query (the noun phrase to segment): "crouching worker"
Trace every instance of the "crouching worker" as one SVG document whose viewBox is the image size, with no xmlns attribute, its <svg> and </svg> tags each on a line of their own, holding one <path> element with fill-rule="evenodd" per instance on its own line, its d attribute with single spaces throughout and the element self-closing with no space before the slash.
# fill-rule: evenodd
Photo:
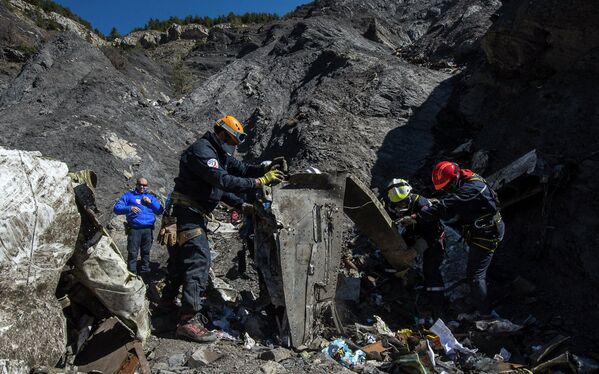
<svg viewBox="0 0 599 374">
<path fill-rule="evenodd" d="M 209 242 L 206 233 L 206 219 L 221 200 L 236 209 L 247 210 L 242 200 L 234 194 L 251 191 L 265 185 L 282 181 L 287 164 L 283 158 L 277 158 L 267 166 L 246 164 L 233 157 L 236 147 L 243 142 L 246 136 L 242 124 L 232 116 L 226 116 L 215 123 L 213 130 L 206 133 L 182 153 L 180 158 L 179 171 L 167 210 L 165 220 L 166 225 L 161 230 L 161 242 L 167 242 L 169 255 L 166 282 L 161 299 L 160 309 L 174 308 L 180 285 L 182 288 L 182 299 L 179 321 L 176 331 L 177 337 L 200 342 L 209 342 L 215 340 L 215 335 L 206 328 L 207 319 L 202 313 L 202 296 L 209 282 L 210 254 Z"/>
<path fill-rule="evenodd" d="M 437 318 L 442 312 L 445 289 L 440 267 L 445 255 L 444 244 L 444 230 L 438 219 L 418 224 L 405 223 L 402 227 L 401 233 L 408 246 L 415 247 L 418 252 L 422 253 L 423 259 L 423 273 L 427 298 L 433 313 Z M 393 219 L 402 222 L 402 218 L 418 213 L 424 208 L 428 207 L 432 204 L 427 198 L 412 192 L 412 188 L 408 182 L 403 179 L 393 179 L 387 187 L 388 211 Z"/>
<path fill-rule="evenodd" d="M 500 204 L 496 194 L 482 177 L 467 169 L 461 169 L 458 164 L 448 161 L 442 161 L 437 164 L 433 170 L 432 177 L 434 188 L 445 192 L 439 203 L 424 208 L 419 212 L 411 216 L 417 223 L 428 222 L 433 222 L 440 219 L 446 221 L 460 233 L 470 249 L 467 267 L 467 276 L 470 286 L 470 294 L 479 313 L 485 315 L 490 313 L 490 309 L 487 299 L 487 292 L 486 275 L 494 253 L 503 238 L 505 229 L 500 212 Z"/>
<path fill-rule="evenodd" d="M 155 220 L 155 215 L 162 214 L 163 208 L 161 204 L 153 194 L 149 192 L 148 186 L 148 182 L 145 178 L 141 177 L 137 179 L 135 189 L 125 192 L 120 198 L 114 206 L 113 210 L 115 214 L 121 215 L 125 214 L 127 221 L 127 250 L 128 254 L 127 265 L 129 272 L 136 273 L 143 277 L 147 276 L 150 271 L 150 255 L 153 239 L 153 232 Z M 141 248 L 141 265 L 138 269 L 137 260 Z"/>
</svg>

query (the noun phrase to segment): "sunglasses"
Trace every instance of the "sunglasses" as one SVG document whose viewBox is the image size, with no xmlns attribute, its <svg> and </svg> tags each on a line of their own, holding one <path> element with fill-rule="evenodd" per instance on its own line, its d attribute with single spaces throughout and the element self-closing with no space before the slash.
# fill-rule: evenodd
<svg viewBox="0 0 599 374">
<path fill-rule="evenodd" d="M 147 187 L 148 185 L 147 184 L 143 184 L 137 183 L 137 186 L 143 187 Z"/>
</svg>

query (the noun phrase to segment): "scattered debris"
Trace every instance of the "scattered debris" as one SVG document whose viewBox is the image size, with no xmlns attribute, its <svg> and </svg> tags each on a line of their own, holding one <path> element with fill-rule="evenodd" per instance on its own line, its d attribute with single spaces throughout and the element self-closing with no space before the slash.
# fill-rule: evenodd
<svg viewBox="0 0 599 374">
<path fill-rule="evenodd" d="M 380 353 L 384 352 L 389 349 L 384 347 L 382 341 L 378 341 L 364 346 L 362 350 L 366 353 L 370 353 L 375 352 Z"/>
<path fill-rule="evenodd" d="M 376 332 L 380 335 L 384 335 L 392 337 L 396 336 L 395 335 L 383 320 L 379 316 L 375 315 L 372 317 L 374 317 L 376 321 L 374 325 Z"/>
<path fill-rule="evenodd" d="M 456 339 L 449 329 L 441 319 L 438 319 L 435 323 L 429 330 L 438 336 L 439 336 L 440 343 L 442 346 L 446 354 L 452 355 L 458 352 L 458 351 L 467 354 L 473 354 L 477 352 L 477 349 L 470 349 L 465 347 L 460 343 Z"/>
<path fill-rule="evenodd" d="M 538 346 L 537 349 L 532 349 L 535 351 L 530 357 L 532 361 L 533 365 L 537 365 L 552 352 L 562 344 L 571 338 L 568 336 L 557 335 L 547 343 L 543 345 Z"/>
<path fill-rule="evenodd" d="M 523 326 L 515 324 L 508 320 L 504 319 L 497 319 L 493 320 L 484 320 L 476 321 L 475 324 L 478 330 L 483 331 L 487 331 L 492 334 L 501 333 L 506 333 L 515 332 L 521 330 Z"/>
<path fill-rule="evenodd" d="M 359 365 L 364 363 L 366 358 L 366 354 L 361 350 L 357 350 L 354 352 L 350 349 L 345 341 L 341 339 L 336 339 L 329 344 L 329 345 L 321 351 L 342 365 L 349 368 L 353 368 Z"/>
<path fill-rule="evenodd" d="M 243 336 L 244 342 L 243 347 L 248 350 L 250 350 L 255 347 L 256 343 L 254 339 L 246 332 L 245 332 Z"/>
<path fill-rule="evenodd" d="M 511 353 L 507 350 L 505 348 L 501 348 L 499 353 L 494 356 L 494 359 L 505 362 L 509 361 L 511 357 Z"/>
</svg>

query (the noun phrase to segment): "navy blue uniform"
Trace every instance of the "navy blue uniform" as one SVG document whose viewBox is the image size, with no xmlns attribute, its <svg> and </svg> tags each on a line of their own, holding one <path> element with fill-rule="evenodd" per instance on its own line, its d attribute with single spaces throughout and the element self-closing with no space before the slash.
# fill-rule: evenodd
<svg viewBox="0 0 599 374">
<path fill-rule="evenodd" d="M 491 189 L 483 178 L 466 170 L 461 170 L 467 174 L 459 181 L 457 189 L 440 200 L 440 203 L 422 209 L 416 216 L 417 222 L 430 222 L 440 219 L 445 221 L 460 232 L 470 248 L 467 272 L 467 276 L 471 286 L 471 292 L 480 312 L 488 313 L 488 306 L 486 302 L 487 291 L 486 282 L 486 274 L 491 262 L 494 251 L 498 246 L 504 235 L 504 225 L 501 219 L 499 202 L 495 192 Z"/>
<path fill-rule="evenodd" d="M 402 236 L 409 246 L 413 245 L 418 238 L 423 238 L 426 242 L 428 247 L 423 255 L 423 272 L 427 291 L 440 292 L 444 291 L 444 283 L 439 269 L 444 257 L 444 230 L 438 219 L 430 222 L 422 222 L 413 226 L 408 226 Z M 419 195 L 413 194 L 412 200 L 408 206 L 406 211 L 401 212 L 396 210 L 393 203 L 390 203 L 390 212 L 396 219 L 418 213 L 423 209 L 431 206 L 431 202 L 426 198 Z"/>
<path fill-rule="evenodd" d="M 199 208 L 174 204 L 173 214 L 177 219 L 177 231 L 180 232 L 198 228 L 204 230 L 202 235 L 197 236 L 180 245 L 176 245 L 168 248 L 169 254 L 166 283 L 163 293 L 163 300 L 174 300 L 178 292 L 179 286 L 183 285 L 182 314 L 198 313 L 202 307 L 201 297 L 207 286 L 210 263 L 210 249 L 205 231 L 207 226 L 203 215 L 211 213 L 220 201 L 224 202 L 239 209 L 244 201 L 233 193 L 238 192 L 245 192 L 256 188 L 255 179 L 262 176 L 264 167 L 247 165 L 226 153 L 215 133 L 207 132 L 182 153 L 180 160 L 179 174 L 175 179 L 174 191 L 183 194 L 198 204 Z"/>
</svg>

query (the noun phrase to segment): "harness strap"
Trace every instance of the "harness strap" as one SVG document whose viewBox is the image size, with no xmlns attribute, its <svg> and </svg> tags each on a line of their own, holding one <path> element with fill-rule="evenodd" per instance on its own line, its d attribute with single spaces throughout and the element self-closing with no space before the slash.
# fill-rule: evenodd
<svg viewBox="0 0 599 374">
<path fill-rule="evenodd" d="M 195 228 L 193 229 L 187 230 L 179 232 L 178 231 L 177 238 L 177 244 L 181 246 L 185 244 L 189 240 L 201 235 L 204 234 L 204 230 L 200 228 Z"/>
<path fill-rule="evenodd" d="M 488 251 L 493 252 L 498 248 L 500 241 L 501 240 L 495 239 L 490 239 L 478 237 L 471 237 L 469 243 L 469 244 L 474 245 Z"/>
</svg>

